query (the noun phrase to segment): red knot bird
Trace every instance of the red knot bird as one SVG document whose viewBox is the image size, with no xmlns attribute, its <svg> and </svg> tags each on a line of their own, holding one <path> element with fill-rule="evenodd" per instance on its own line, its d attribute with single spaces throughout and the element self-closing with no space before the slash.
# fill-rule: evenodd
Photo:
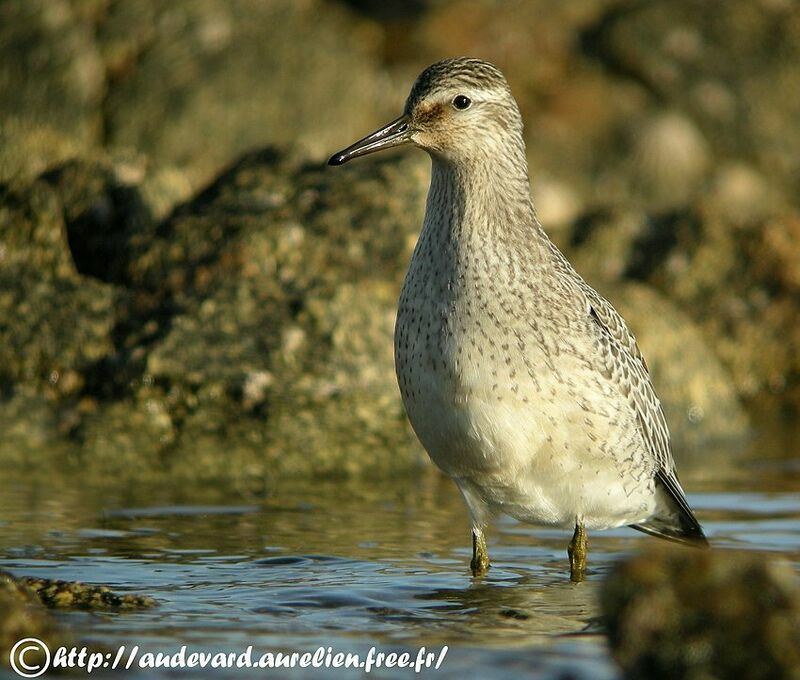
<svg viewBox="0 0 800 680">
<path fill-rule="evenodd" d="M 331 157 L 330 165 L 410 142 L 430 153 L 432 174 L 423 226 L 401 291 L 395 331 L 395 364 L 402 398 L 414 431 L 436 465 L 457 483 L 471 515 L 473 544 L 472 572 L 480 575 L 490 566 L 483 529 L 493 512 L 501 512 L 530 524 L 575 529 L 568 551 L 572 581 L 584 580 L 588 531 L 628 525 L 645 533 L 703 547 L 708 543 L 677 478 L 665 419 L 644 358 L 624 320 L 574 269 L 541 228 L 531 198 L 521 115 L 504 76 L 494 65 L 474 58 L 455 58 L 432 64 L 416 79 L 401 117 Z"/>
</svg>

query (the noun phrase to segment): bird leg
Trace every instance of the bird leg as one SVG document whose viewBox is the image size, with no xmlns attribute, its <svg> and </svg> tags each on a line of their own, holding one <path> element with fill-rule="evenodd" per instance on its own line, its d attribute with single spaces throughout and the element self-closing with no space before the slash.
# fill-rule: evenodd
<svg viewBox="0 0 800 680">
<path fill-rule="evenodd" d="M 568 554 L 570 562 L 570 580 L 575 583 L 582 582 L 585 578 L 585 573 L 587 553 L 587 533 L 582 523 L 576 521 L 575 531 L 568 547 Z"/>
<path fill-rule="evenodd" d="M 473 576 L 478 576 L 484 574 L 488 569 L 490 565 L 487 547 L 484 535 L 483 530 L 479 528 L 473 527 L 472 532 L 473 555 L 470 565 Z"/>
</svg>

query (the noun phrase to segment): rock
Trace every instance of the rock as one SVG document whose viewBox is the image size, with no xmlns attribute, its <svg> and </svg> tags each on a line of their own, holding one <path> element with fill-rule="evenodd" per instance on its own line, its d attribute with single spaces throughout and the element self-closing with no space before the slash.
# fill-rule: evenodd
<svg viewBox="0 0 800 680">
<path fill-rule="evenodd" d="M 786 207 L 782 198 L 769 183 L 765 177 L 747 164 L 740 162 L 721 165 L 716 172 L 710 197 L 711 204 L 715 212 L 719 213 L 726 222 L 736 229 L 757 228 L 760 224 L 785 212 Z"/>
<path fill-rule="evenodd" d="M 17 581 L 33 592 L 41 603 L 46 607 L 52 609 L 86 610 L 93 611 L 120 611 L 145 609 L 157 606 L 157 602 L 152 597 L 132 594 L 117 594 L 106 586 L 98 586 L 75 581 L 69 581 L 32 577 L 25 577 Z M 5 577 L 13 579 L 9 574 Z"/>
<path fill-rule="evenodd" d="M 133 241 L 144 238 L 153 222 L 137 185 L 122 181 L 112 166 L 76 160 L 54 167 L 40 177 L 56 190 L 63 216 L 69 255 L 78 273 L 107 283 L 127 284 L 128 263 Z"/>
<path fill-rule="evenodd" d="M 643 254 L 640 244 L 650 234 L 651 224 L 646 213 L 634 210 L 617 210 L 599 209 L 581 214 L 560 237 L 559 245 L 566 254 L 578 272 L 595 287 L 603 283 L 615 284 L 631 277 L 631 267 Z"/>
<path fill-rule="evenodd" d="M 153 478 L 166 473 L 194 478 L 254 478 L 287 473 L 352 473 L 405 468 L 421 459 L 419 448 L 405 420 L 395 382 L 391 347 L 396 296 L 419 226 L 427 183 L 427 163 L 422 155 L 380 159 L 337 172 L 270 150 L 248 155 L 162 225 L 153 224 L 136 185 L 122 182 L 115 167 L 76 160 L 50 170 L 27 188 L 4 187 L 3 218 L 9 235 L 0 269 L 0 311 L 15 323 L 0 326 L 0 373 L 7 395 L 4 417 L 29 411 L 23 422 L 39 442 L 50 442 L 48 427 L 81 443 L 80 464 L 99 474 Z"/>
<path fill-rule="evenodd" d="M 172 473 L 164 459 L 164 453 L 173 449 L 177 436 L 178 423 L 174 422 L 166 411 L 168 401 L 160 391 L 150 396 L 145 388 L 137 395 L 126 394 L 116 399 L 98 400 L 89 412 L 78 414 L 77 425 L 73 429 L 73 439 L 79 443 L 81 465 L 91 474 L 101 479 L 136 479 L 142 481 L 157 481 Z M 230 461 L 228 448 L 216 450 L 217 456 L 225 461 Z M 224 479 L 230 475 L 219 475 L 218 480 Z M 197 478 L 207 478 L 199 473 Z"/>
<path fill-rule="evenodd" d="M 109 286 L 78 274 L 70 252 L 60 203 L 55 193 L 42 183 L 36 183 L 27 189 L 0 188 L 0 230 L 4 235 L 0 257 L 0 316 L 4 321 L 0 326 L 0 382 L 7 383 L 34 381 L 57 386 L 63 375 L 76 371 L 80 375 L 89 364 L 98 361 L 113 350 L 112 332 L 115 322 L 115 291 Z M 70 392 L 80 389 L 80 379 L 70 381 Z"/>
<path fill-rule="evenodd" d="M 701 132 L 688 117 L 675 112 L 662 112 L 639 124 L 634 134 L 630 173 L 632 184 L 642 203 L 651 211 L 657 212 L 686 205 L 704 189 L 711 157 L 708 145 Z"/>
<path fill-rule="evenodd" d="M 319 295 L 308 301 L 308 321 L 313 332 L 304 341 L 312 346 L 303 350 L 312 359 L 311 370 L 288 383 L 291 387 L 288 398 L 279 398 L 275 427 L 269 430 L 271 447 L 278 452 L 282 442 L 299 439 L 306 451 L 325 451 L 325 459 L 314 464 L 313 472 L 350 475 L 367 470 L 377 462 L 384 469 L 399 471 L 403 467 L 412 467 L 424 460 L 420 448 L 409 429 L 396 385 L 392 340 L 398 292 L 396 280 L 368 277 L 363 280 L 342 285 L 329 300 Z M 321 338 L 329 342 L 327 356 L 315 349 Z"/>
<path fill-rule="evenodd" d="M 73 394 L 82 388 L 82 375 L 88 367 L 114 351 L 112 334 L 115 322 L 116 292 L 108 286 L 89 279 L 55 277 L 44 280 L 35 268 L 0 268 L 0 316 L 14 321 L 0 325 L 0 382 L 8 383 L 33 381 L 48 384 L 58 389 L 63 376 L 77 371 L 77 378 L 71 378 L 68 387 L 61 383 L 62 388 Z"/>
<path fill-rule="evenodd" d="M 637 2 L 618 5 L 590 30 L 586 42 L 611 72 L 640 83 L 660 99 L 681 110 L 697 123 L 715 152 L 722 157 L 752 158 L 758 168 L 789 191 L 800 170 L 800 132 L 795 124 L 800 110 L 797 99 L 784 94 L 800 90 L 800 24 L 795 3 L 737 0 L 727 3 L 724 18 L 713 5 L 699 0 L 678 0 L 674 2 Z"/>
<path fill-rule="evenodd" d="M 87 416 L 79 433 L 87 459 L 115 474 L 134 470 L 140 460 L 139 475 L 162 474 L 166 464 L 174 477 L 251 479 L 284 474 L 356 474 L 403 469 L 421 460 L 420 450 L 405 419 L 394 377 L 392 350 L 393 321 L 400 284 L 419 227 L 428 179 L 427 161 L 420 155 L 380 158 L 335 172 L 270 149 L 246 156 L 192 202 L 182 207 L 133 253 L 129 269 L 131 283 L 152 306 L 124 343 L 143 361 L 143 374 L 133 381 L 132 401 L 99 405 L 96 412 Z"/>
<path fill-rule="evenodd" d="M 537 214 L 542 224 L 546 225 L 549 236 L 556 241 L 563 241 L 563 235 L 581 215 L 583 211 L 582 199 L 567 183 L 556 180 L 543 173 L 537 174 L 532 190 Z"/>
<path fill-rule="evenodd" d="M 800 677 L 800 586 L 795 572 L 788 564 L 773 561 L 773 556 L 717 550 L 699 551 L 676 547 L 656 549 L 618 564 L 608 576 L 603 586 L 601 597 L 612 653 L 622 668 L 626 678 L 661 679 L 795 678 Z"/>
<path fill-rule="evenodd" d="M 800 408 L 800 355 L 796 350 L 800 337 L 796 320 L 800 314 L 800 254 L 798 250 L 800 215 L 787 211 L 746 230 L 738 229 L 727 221 L 710 203 L 695 207 L 692 211 L 661 221 L 660 243 L 670 243 L 651 259 L 644 260 L 637 273 L 668 295 L 696 321 L 731 375 L 741 397 L 750 400 L 772 396 L 785 404 Z"/>
<path fill-rule="evenodd" d="M 49 167 L 86 153 L 86 149 L 80 141 L 50 126 L 16 118 L 17 117 L 0 118 L 0 182 L 15 180 L 32 180 Z"/>
<path fill-rule="evenodd" d="M 23 384 L 3 385 L 4 394 L 0 404 L 0 429 L 3 433 L 0 443 L 0 458 L 5 466 L 19 469 L 32 461 L 41 459 L 43 450 L 49 452 L 56 458 L 65 453 L 64 432 L 52 396 L 42 393 L 42 385 L 31 380 Z M 48 461 L 41 461 L 45 466 Z"/>
<path fill-rule="evenodd" d="M 73 277 L 77 273 L 68 246 L 61 205 L 56 194 L 44 182 L 37 182 L 25 187 L 0 185 L 0 233 L 3 237 L 0 243 L 0 267 L 7 269 L 15 267 L 32 267 L 45 276 Z"/>
<path fill-rule="evenodd" d="M 54 647 L 75 644 L 73 638 L 57 623 L 55 619 L 42 605 L 34 590 L 21 580 L 4 571 L 0 571 L 0 635 L 0 659 L 3 665 L 8 664 L 10 651 L 19 640 L 29 637 L 45 640 Z M 25 659 L 29 666 L 33 667 L 44 662 L 44 655 L 37 657 L 38 650 L 27 653 Z"/>
<path fill-rule="evenodd" d="M 116 342 L 125 336 L 126 321 L 136 308 L 125 284 L 127 250 L 147 216 L 133 188 L 120 183 L 106 166 L 83 162 L 72 162 L 49 171 L 28 186 L 0 186 L 0 319 L 0 388 L 0 422 L 3 426 L 3 456 L 5 461 L 34 456 L 43 457 L 46 450 L 56 457 L 63 454 L 64 445 L 96 407 L 96 398 L 119 394 L 136 369 L 136 362 L 121 358 L 124 349 Z"/>
<path fill-rule="evenodd" d="M 377 46 L 377 37 L 370 25 L 333 3 L 318 0 L 261 2 L 246 0 L 233 4 L 220 0 L 164 2 L 145 0 L 134 3 L 112 3 L 98 27 L 98 43 L 113 78 L 105 102 L 108 146 L 113 149 L 132 148 L 145 155 L 156 168 L 173 167 L 185 173 L 196 190 L 244 152 L 270 143 L 295 144 L 320 160 L 347 141 L 358 138 L 399 110 L 403 98 L 389 89 L 370 59 Z"/>
<path fill-rule="evenodd" d="M 51 652 L 62 646 L 72 647 L 78 644 L 76 637 L 52 616 L 49 610 L 56 609 L 95 611 L 122 611 L 137 610 L 157 606 L 156 601 L 151 597 L 132 594 L 118 594 L 105 587 L 76 582 L 29 577 L 18 578 L 5 571 L 0 571 L 0 659 L 4 665 L 8 663 L 10 651 L 19 640 L 30 637 L 45 641 Z M 44 656 L 35 656 L 40 650 L 25 653 L 25 661 L 31 668 L 46 661 Z M 90 650 L 96 649 L 95 645 L 89 645 Z"/>
<path fill-rule="evenodd" d="M 630 211 L 594 211 L 579 217 L 560 241 L 578 271 L 593 284 L 605 290 L 625 280 L 641 281 L 660 291 L 697 326 L 707 345 L 730 376 L 739 399 L 751 405 L 755 401 L 771 400 L 774 411 L 776 400 L 796 410 L 800 407 L 800 355 L 795 350 L 799 341 L 796 320 L 800 314 L 798 231 L 799 215 L 783 204 L 755 205 L 749 217 L 744 211 L 733 217 L 729 206 L 721 206 L 718 194 L 695 200 L 691 206 L 658 214 Z M 649 322 L 644 318 L 642 328 Z"/>
<path fill-rule="evenodd" d="M 90 24 L 81 17 L 67 0 L 9 0 L 0 4 L 0 90 L 6 93 L 0 104 L 0 121 L 24 121 L 65 135 L 80 142 L 82 146 L 92 147 L 99 141 L 101 132 L 101 114 L 100 107 L 105 85 L 105 68 L 95 45 Z"/>
<path fill-rule="evenodd" d="M 153 219 L 159 222 L 167 218 L 174 207 L 190 200 L 194 193 L 191 171 L 186 171 L 170 166 L 155 168 L 146 174 L 139 185 L 140 194 L 142 199 Z"/>
<path fill-rule="evenodd" d="M 242 153 L 269 143 L 294 144 L 320 160 L 347 140 L 357 138 L 400 109 L 403 97 L 377 68 L 378 33 L 373 24 L 334 3 L 318 0 L 263 2 L 244 0 L 233 5 L 222 0 L 183 1 L 165 5 L 155 0 L 132 3 L 9 0 L 0 7 L 0 89 L 15 93 L 0 104 L 0 182 L 16 177 L 32 178 L 55 164 L 77 158 L 94 161 L 136 156 L 148 180 L 143 195 L 157 217 L 165 217 L 174 204 L 187 199 Z"/>
</svg>

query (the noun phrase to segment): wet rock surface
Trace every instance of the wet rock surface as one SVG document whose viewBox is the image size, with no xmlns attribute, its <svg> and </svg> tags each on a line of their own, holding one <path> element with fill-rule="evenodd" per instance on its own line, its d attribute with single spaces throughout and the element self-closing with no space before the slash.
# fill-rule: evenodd
<svg viewBox="0 0 800 680">
<path fill-rule="evenodd" d="M 4 571 L 0 571 L 0 635 L 0 662 L 5 668 L 8 664 L 10 651 L 19 640 L 29 637 L 48 640 L 49 644 L 60 645 L 72 644 L 73 639 L 57 622 L 42 604 L 35 592 L 22 579 L 18 579 Z M 41 650 L 31 651 L 26 661 L 32 666 L 42 664 L 45 659 Z"/>
<path fill-rule="evenodd" d="M 30 577 L 16 577 L 6 571 L 0 571 L 0 664 L 8 664 L 10 651 L 18 641 L 28 637 L 44 640 L 52 651 L 62 646 L 73 646 L 77 644 L 75 636 L 51 614 L 51 610 L 116 611 L 130 611 L 157 606 L 156 600 L 147 596 L 115 593 L 105 586 L 97 586 L 81 583 Z M 45 661 L 41 648 L 26 653 L 24 661 L 30 666 L 43 665 Z"/>
<path fill-rule="evenodd" d="M 724 18 L 700 1 L 651 2 L 499 3 L 489 0 L 457 0 L 409 5 L 311 0 L 300 2 L 34 2 L 10 0 L 0 8 L 0 85 L 18 95 L 0 103 L 0 420 L 3 456 L 10 461 L 44 445 L 59 459 L 65 442 L 81 446 L 72 462 L 107 475 L 263 478 L 288 474 L 386 472 L 416 464 L 421 454 L 405 421 L 394 381 L 390 339 L 397 292 L 420 224 L 428 178 L 425 155 L 414 151 L 331 170 L 320 165 L 325 156 L 397 114 L 414 75 L 444 54 L 473 54 L 493 60 L 506 72 L 525 116 L 534 195 L 544 224 L 581 273 L 620 309 L 641 340 L 679 448 L 745 437 L 752 410 L 794 414 L 800 407 L 800 208 L 793 188 L 797 159 L 796 100 L 800 19 L 792 3 L 733 1 Z"/>
<path fill-rule="evenodd" d="M 129 594 L 120 595 L 105 586 L 99 586 L 73 581 L 56 580 L 32 577 L 25 577 L 17 581 L 34 593 L 43 606 L 52 609 L 75 609 L 95 611 L 110 610 L 119 611 L 132 610 L 155 607 L 157 603 L 154 599 L 148 596 Z"/>
<path fill-rule="evenodd" d="M 608 576 L 602 592 L 602 606 L 609 633 L 612 652 L 624 670 L 626 678 L 671 678 L 797 678 L 800 672 L 800 583 L 794 570 L 787 564 L 773 561 L 773 555 L 718 551 L 694 551 L 676 548 L 672 550 L 654 550 L 621 563 Z"/>
</svg>

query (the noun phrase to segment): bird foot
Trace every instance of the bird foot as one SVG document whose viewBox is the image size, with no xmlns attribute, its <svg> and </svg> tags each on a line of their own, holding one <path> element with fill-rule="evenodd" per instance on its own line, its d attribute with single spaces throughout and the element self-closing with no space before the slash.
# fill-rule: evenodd
<svg viewBox="0 0 800 680">
<path fill-rule="evenodd" d="M 482 531 L 473 529 L 472 537 L 473 541 L 473 554 L 470 566 L 473 576 L 480 576 L 484 574 L 488 571 L 490 565 L 489 558 L 484 535 Z"/>
<path fill-rule="evenodd" d="M 587 533 L 582 524 L 576 524 L 574 533 L 568 547 L 568 553 L 570 564 L 570 581 L 577 583 L 585 581 L 585 576 L 588 548 Z"/>
</svg>

